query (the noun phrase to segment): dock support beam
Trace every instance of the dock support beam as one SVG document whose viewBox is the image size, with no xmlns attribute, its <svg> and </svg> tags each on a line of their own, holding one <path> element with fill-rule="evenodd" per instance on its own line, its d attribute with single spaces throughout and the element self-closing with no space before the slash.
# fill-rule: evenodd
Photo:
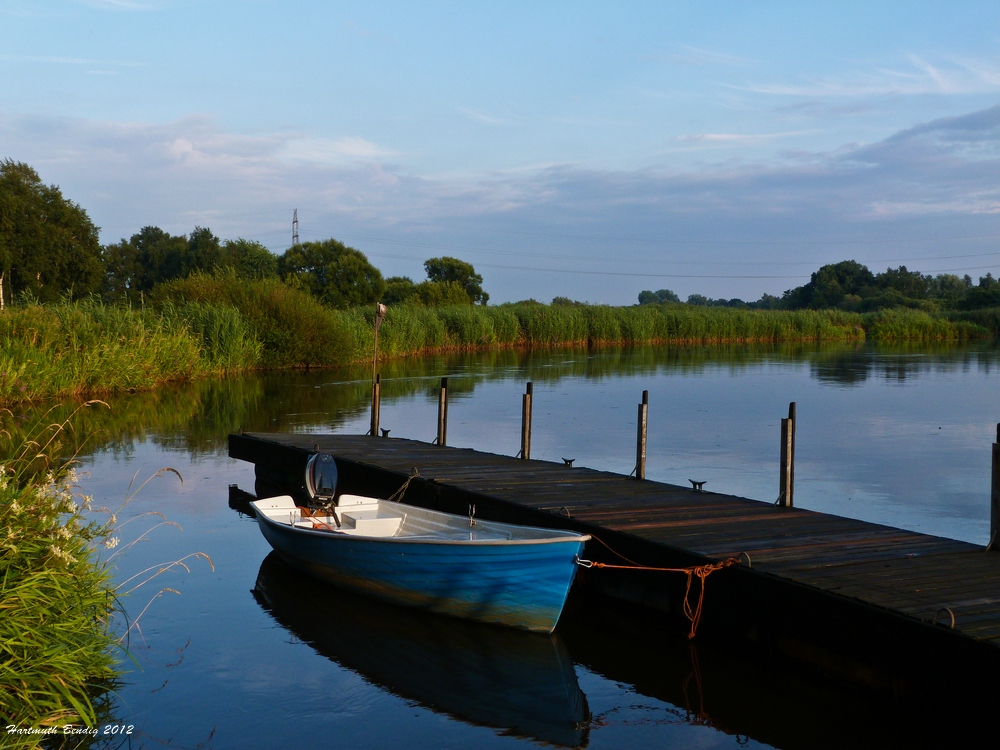
<svg viewBox="0 0 1000 750">
<path fill-rule="evenodd" d="M 371 406 L 370 436 L 377 437 L 379 433 L 380 407 L 380 374 L 376 374 L 373 381 L 372 399 Z"/>
<path fill-rule="evenodd" d="M 448 405 L 448 378 L 444 376 L 441 380 L 441 386 L 439 394 L 439 400 L 437 434 L 436 443 L 440 446 L 445 446 L 446 442 Z"/>
<path fill-rule="evenodd" d="M 796 403 L 792 401 L 789 406 L 788 418 L 781 420 L 780 484 L 778 499 L 775 504 L 784 507 L 794 507 L 794 467 L 795 437 Z"/>
<path fill-rule="evenodd" d="M 1000 424 L 997 424 L 997 440 L 992 446 L 992 471 L 991 494 L 991 515 L 990 540 L 987 550 L 996 551 L 998 547 L 997 543 L 1000 529 Z"/>
<path fill-rule="evenodd" d="M 530 458 L 531 425 L 532 413 L 532 404 L 533 386 L 532 382 L 528 382 L 526 386 L 526 391 L 522 398 L 522 414 L 521 437 L 520 457 L 526 460 Z"/>
<path fill-rule="evenodd" d="M 639 480 L 645 479 L 647 444 L 648 404 L 648 390 L 644 390 L 642 394 L 642 400 L 638 407 L 637 432 L 636 459 L 635 478 Z"/>
</svg>

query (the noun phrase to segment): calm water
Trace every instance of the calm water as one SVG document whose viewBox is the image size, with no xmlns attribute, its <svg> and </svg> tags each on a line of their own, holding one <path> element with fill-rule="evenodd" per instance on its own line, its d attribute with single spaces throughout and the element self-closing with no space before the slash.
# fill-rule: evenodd
<svg viewBox="0 0 1000 750">
<path fill-rule="evenodd" d="M 357 433 L 367 430 L 368 383 L 363 370 L 275 375 L 197 384 L 114 400 L 111 411 L 89 409 L 78 430 L 103 436 L 84 450 L 82 489 L 113 508 L 125 498 L 133 474 L 137 485 L 161 467 L 176 468 L 185 482 L 168 474 L 142 487 L 118 518 L 155 511 L 183 527 L 160 526 L 119 561 L 119 577 L 202 551 L 215 565 L 188 558 L 190 572 L 166 572 L 127 597 L 132 618 L 155 598 L 132 632 L 128 673 L 114 703 L 118 721 L 134 726 L 131 747 L 218 748 L 331 746 L 357 748 L 515 748 L 542 744 L 595 747 L 900 747 L 939 736 L 953 742 L 957 723 L 946 714 L 909 716 L 908 709 L 712 643 L 689 644 L 666 624 L 622 611 L 598 611 L 584 599 L 573 599 L 554 639 L 421 615 L 343 595 L 292 575 L 274 558 L 253 521 L 227 508 L 228 485 L 253 490 L 253 467 L 226 457 L 226 434 L 237 429 Z M 442 374 L 451 377 L 449 444 L 513 455 L 519 447 L 520 397 L 526 380 L 535 382 L 533 459 L 575 458 L 576 464 L 628 474 L 634 464 L 636 406 L 644 389 L 650 390 L 648 478 L 686 485 L 689 479 L 708 482 L 706 488 L 772 502 L 777 494 L 779 420 L 793 399 L 798 405 L 796 505 L 979 543 L 988 541 L 990 450 L 1000 412 L 996 347 L 917 349 L 743 347 L 498 353 L 385 363 L 382 423 L 396 436 L 430 441 L 435 434 L 437 385 Z M 125 527 L 126 542 L 160 519 L 149 514 Z"/>
</svg>

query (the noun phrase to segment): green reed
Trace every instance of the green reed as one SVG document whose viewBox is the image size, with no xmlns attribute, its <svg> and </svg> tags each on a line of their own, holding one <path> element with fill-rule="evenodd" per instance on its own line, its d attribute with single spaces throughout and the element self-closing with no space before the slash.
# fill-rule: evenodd
<svg viewBox="0 0 1000 750">
<path fill-rule="evenodd" d="M 171 303 L 182 306 L 194 303 L 207 307 L 227 306 L 239 312 L 250 336 L 261 344 L 258 361 L 248 366 L 269 367 L 320 366 L 333 365 L 348 361 L 354 348 L 351 325 L 344 315 L 325 306 L 305 291 L 292 288 L 275 279 L 253 280 L 239 278 L 233 274 L 198 274 L 162 284 L 154 290 L 154 300 L 160 304 Z"/>
<path fill-rule="evenodd" d="M 96 560 L 95 541 L 109 530 L 87 522 L 84 516 L 90 500 L 73 495 L 74 473 L 66 467 L 54 468 L 53 457 L 58 455 L 63 425 L 47 425 L 44 414 L 37 427 L 15 453 L 4 456 L 0 485 L 0 725 L 35 728 L 73 724 L 95 726 L 100 716 L 101 696 L 114 684 L 117 644 L 110 627 L 116 604 L 109 569 Z M 34 747 L 42 737 L 5 734 L 4 747 Z"/>
</svg>

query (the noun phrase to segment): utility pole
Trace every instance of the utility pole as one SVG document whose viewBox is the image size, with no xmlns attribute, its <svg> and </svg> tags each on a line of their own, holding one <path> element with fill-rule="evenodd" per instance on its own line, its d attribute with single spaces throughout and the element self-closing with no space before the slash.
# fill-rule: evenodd
<svg viewBox="0 0 1000 750">
<path fill-rule="evenodd" d="M 292 245 L 295 246 L 299 245 L 299 223 L 297 213 L 297 208 L 293 210 L 292 233 Z"/>
</svg>

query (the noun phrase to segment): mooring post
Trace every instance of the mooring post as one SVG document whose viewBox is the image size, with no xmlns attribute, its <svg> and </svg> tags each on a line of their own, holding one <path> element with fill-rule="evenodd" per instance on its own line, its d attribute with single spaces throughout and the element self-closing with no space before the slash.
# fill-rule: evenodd
<svg viewBox="0 0 1000 750">
<path fill-rule="evenodd" d="M 788 477 L 788 507 L 794 507 L 794 467 L 795 459 L 796 415 L 796 402 L 790 402 L 788 411 L 789 429 L 790 434 L 789 439 Z"/>
<path fill-rule="evenodd" d="M 636 479 L 641 480 L 645 479 L 646 456 L 647 446 L 648 402 L 648 390 L 644 390 L 642 394 L 642 400 L 638 407 L 637 432 L 636 461 L 635 475 Z"/>
<path fill-rule="evenodd" d="M 523 459 L 530 459 L 530 453 L 531 427 L 533 386 L 532 382 L 528 382 L 526 386 L 526 391 L 522 398 L 522 411 L 521 444 L 520 457 Z"/>
<path fill-rule="evenodd" d="M 997 440 L 992 447 L 992 471 L 991 494 L 991 522 L 989 550 L 997 551 L 998 531 L 1000 531 L 1000 424 L 997 424 Z"/>
<path fill-rule="evenodd" d="M 780 482 L 778 499 L 775 504 L 784 507 L 793 507 L 794 485 L 794 452 L 795 434 L 796 402 L 791 402 L 789 406 L 789 417 L 781 420 Z"/>
<path fill-rule="evenodd" d="M 444 376 L 441 380 L 441 386 L 439 396 L 437 443 L 440 446 L 446 446 L 448 399 L 447 393 L 448 389 L 448 378 Z"/>
<path fill-rule="evenodd" d="M 380 374 L 376 374 L 373 383 L 371 410 L 370 434 L 374 437 L 378 436 L 379 432 L 380 410 Z"/>
</svg>

